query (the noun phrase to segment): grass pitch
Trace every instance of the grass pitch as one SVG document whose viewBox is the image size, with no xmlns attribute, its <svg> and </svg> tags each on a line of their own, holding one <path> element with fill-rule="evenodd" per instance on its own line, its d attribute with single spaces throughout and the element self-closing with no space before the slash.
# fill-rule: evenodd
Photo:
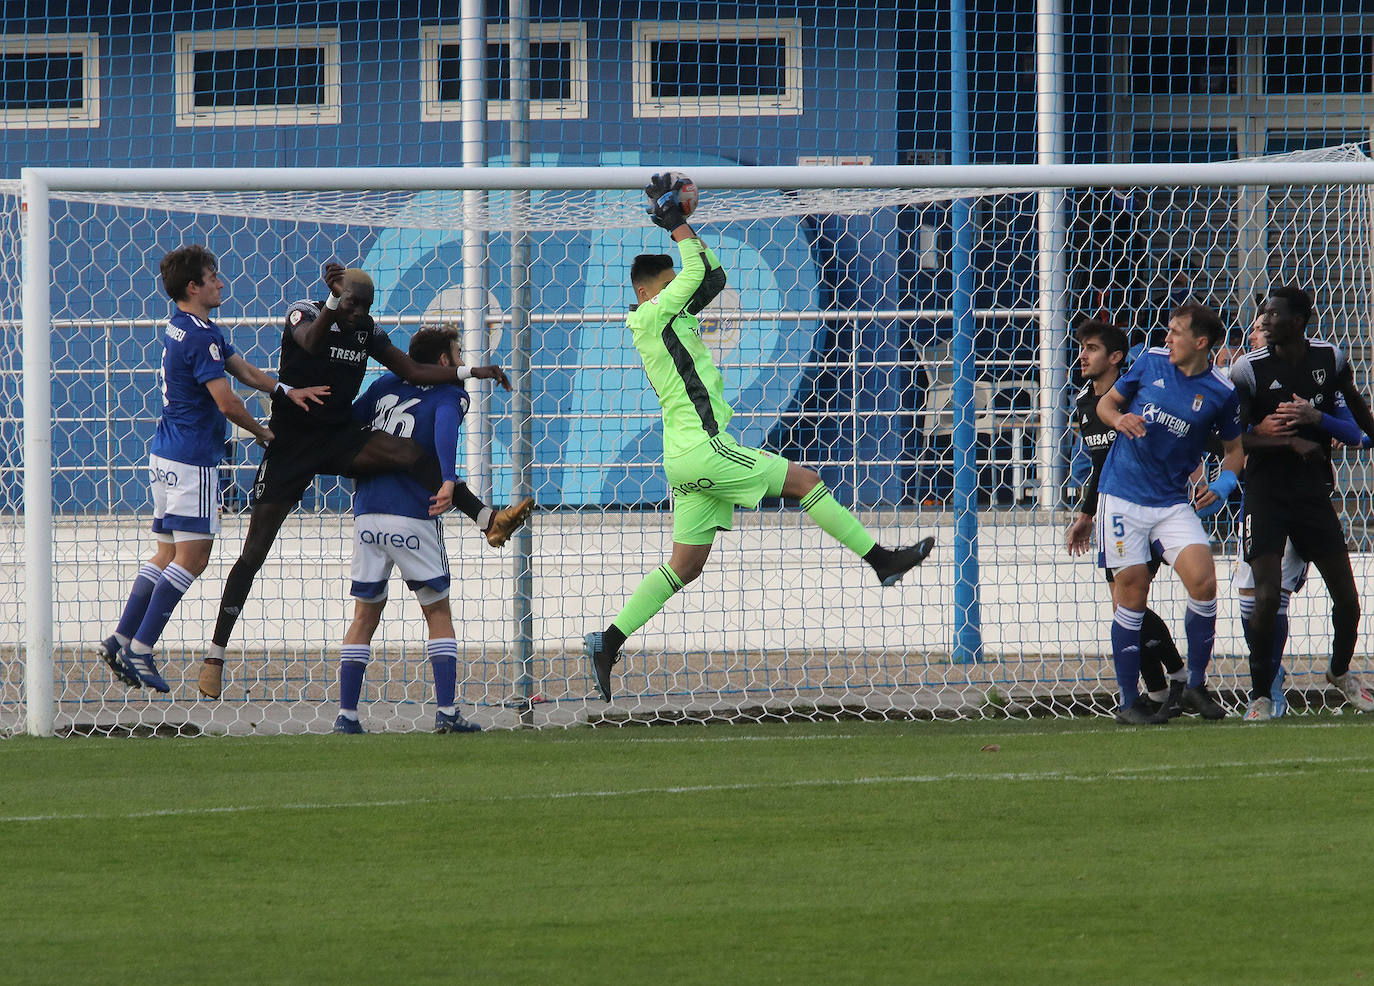
<svg viewBox="0 0 1374 986">
<path fill-rule="evenodd" d="M 19 738 L 0 744 L 0 953 L 5 983 L 35 982 L 748 983 L 1370 982 L 1374 977 L 1366 927 L 1374 825 L 1374 717 L 1324 716 L 1247 728 L 1237 722 L 1126 730 L 1098 722 L 881 723 L 396 736 L 37 741 Z"/>
</svg>

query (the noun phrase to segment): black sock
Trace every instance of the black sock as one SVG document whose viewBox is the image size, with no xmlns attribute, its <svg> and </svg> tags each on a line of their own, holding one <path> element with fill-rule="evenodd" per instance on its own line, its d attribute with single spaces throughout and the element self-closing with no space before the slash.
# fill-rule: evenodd
<svg viewBox="0 0 1374 986">
<path fill-rule="evenodd" d="M 452 500 L 454 507 L 471 519 L 477 521 L 479 516 L 486 506 L 470 489 L 465 482 L 458 480 L 455 485 Z"/>
<path fill-rule="evenodd" d="M 875 543 L 871 549 L 861 557 L 875 569 L 891 560 L 893 551 Z"/>
<path fill-rule="evenodd" d="M 1147 608 L 1144 613 L 1141 631 L 1141 673 L 1149 690 L 1158 691 L 1168 687 L 1163 675 L 1180 670 L 1183 666 L 1183 662 L 1166 624 L 1152 609 Z"/>
<path fill-rule="evenodd" d="M 603 638 L 605 644 L 608 652 L 613 655 L 618 653 L 628 637 L 617 627 L 612 623 L 604 633 Z"/>
<path fill-rule="evenodd" d="M 240 559 L 235 563 L 226 579 L 215 627 L 212 642 L 221 647 L 227 646 L 244 604 L 250 592 L 257 570 L 255 566 Z"/>
</svg>

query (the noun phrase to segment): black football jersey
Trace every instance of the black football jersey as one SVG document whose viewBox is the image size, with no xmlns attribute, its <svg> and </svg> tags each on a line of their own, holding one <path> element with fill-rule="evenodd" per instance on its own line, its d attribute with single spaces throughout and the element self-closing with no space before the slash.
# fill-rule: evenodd
<svg viewBox="0 0 1374 986">
<path fill-rule="evenodd" d="M 1078 508 L 1080 514 L 1095 515 L 1097 506 L 1099 480 L 1108 453 L 1118 433 L 1116 429 L 1107 427 L 1100 418 L 1097 411 L 1100 396 L 1094 392 L 1092 382 L 1088 381 L 1077 394 L 1075 405 L 1075 416 L 1077 425 L 1091 461 L 1090 475 L 1084 485 Z"/>
<path fill-rule="evenodd" d="M 331 391 L 321 405 L 313 405 L 308 412 L 303 411 L 288 399 L 278 394 L 273 395 L 270 428 L 278 435 L 286 429 L 298 431 L 322 427 L 335 427 L 351 420 L 351 407 L 359 392 L 370 357 L 379 359 L 390 344 L 388 336 L 369 315 L 363 325 L 345 328 L 336 323 L 330 327 L 327 337 L 316 352 L 306 351 L 296 341 L 292 331 L 298 326 L 312 322 L 318 315 L 323 302 L 299 301 L 290 306 L 285 319 L 278 376 L 281 381 L 291 387 L 328 385 Z"/>
<path fill-rule="evenodd" d="M 1350 362 L 1338 346 L 1320 339 L 1309 338 L 1307 352 L 1297 364 L 1289 363 L 1266 347 L 1241 356 L 1232 364 L 1231 377 L 1240 397 L 1243 427 L 1252 428 L 1277 409 L 1280 403 L 1302 398 L 1324 413 L 1334 413 L 1337 407 L 1345 405 L 1342 391 L 1351 387 L 1353 377 Z M 1328 495 L 1334 483 L 1329 434 L 1318 425 L 1298 427 L 1296 436 L 1315 442 L 1322 451 L 1321 457 L 1306 461 L 1289 449 L 1253 449 L 1247 453 L 1246 478 L 1248 483 L 1261 482 L 1269 484 L 1268 489 Z"/>
</svg>

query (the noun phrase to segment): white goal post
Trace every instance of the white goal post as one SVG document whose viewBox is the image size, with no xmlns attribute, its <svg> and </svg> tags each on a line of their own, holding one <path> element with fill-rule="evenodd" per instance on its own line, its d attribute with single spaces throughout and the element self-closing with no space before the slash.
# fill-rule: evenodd
<svg viewBox="0 0 1374 986">
<path fill-rule="evenodd" d="M 468 656 L 477 669 L 459 690 L 490 726 L 824 715 L 993 715 L 1012 708 L 1066 714 L 1110 708 L 1110 662 L 1103 663 L 1105 590 L 1088 562 L 1062 559 L 1057 536 L 1075 466 L 1068 417 L 1071 319 L 1101 310 L 1130 323 L 1177 283 L 1179 264 L 1234 323 L 1245 315 L 1255 289 L 1285 278 L 1304 282 L 1339 323 L 1319 328 L 1349 348 L 1362 369 L 1370 346 L 1373 160 L 1354 147 L 1264 159 L 1203 164 L 742 167 L 239 169 L 25 169 L 21 175 L 23 593 L 0 608 L 24 623 L 22 698 L 13 679 L 0 679 L 0 734 L 164 726 L 194 732 L 296 731 L 325 728 L 344 596 L 336 583 L 282 602 L 283 640 L 257 640 L 265 667 L 232 709 L 176 696 L 161 704 L 113 691 L 81 651 L 95 626 L 111 623 L 140 550 L 136 454 L 122 447 L 150 418 L 136 397 L 147 381 L 122 346 L 156 363 L 156 259 L 169 243 L 207 241 L 229 270 L 256 248 L 253 326 L 258 365 L 275 369 L 272 337 L 285 304 L 316 286 L 302 271 L 341 250 L 392 265 L 378 320 L 402 330 L 423 323 L 445 288 L 429 268 L 448 265 L 446 231 L 491 238 L 487 268 L 521 278 L 595 275 L 599 286 L 574 304 L 537 297 L 525 326 L 508 324 L 498 283 L 484 314 L 496 349 L 522 355 L 515 403 L 487 409 L 503 421 L 492 496 L 537 495 L 536 529 L 481 577 L 503 595 L 532 583 L 531 598 L 459 598 L 489 641 Z M 714 317 L 724 370 L 745 366 L 737 411 L 752 443 L 787 438 L 824 476 L 831 471 L 881 541 L 931 529 L 942 545 L 923 580 L 895 595 L 863 585 L 862 571 L 784 508 L 737 516 L 737 532 L 720 537 L 719 577 L 627 646 L 626 698 L 606 709 L 582 679 L 579 631 L 605 626 L 640 576 L 667 558 L 666 491 L 655 484 L 652 404 L 606 393 L 646 387 L 633 361 L 598 332 L 622 313 L 629 259 L 663 239 L 647 221 L 641 191 L 653 171 L 689 172 L 704 193 L 694 224 L 727 239 L 740 290 Z M 427 688 L 412 636 L 382 668 L 374 702 L 392 728 L 418 728 Z M 346 490 L 321 491 L 317 539 L 299 548 L 329 573 L 346 565 Z M 227 523 L 199 605 L 172 618 L 194 624 L 174 665 L 190 661 L 212 621 L 223 569 L 237 552 L 239 527 Z M 962 297 L 942 282 L 949 238 L 967 235 L 985 261 L 974 297 Z M 1317 606 L 1295 609 L 1293 642 L 1310 666 L 1323 637 Z M 544 246 L 537 273 L 511 270 L 500 242 L 530 236 Z M 1229 682 L 1243 675 L 1232 622 L 1223 619 L 1216 673 Z M 114 383 L 94 343 L 102 323 L 131 326 L 129 339 L 103 340 L 124 374 Z M 98 565 L 110 574 L 99 613 L 63 580 L 92 578 Z M 972 230 L 948 230 L 942 203 L 977 198 Z M 104 418 L 76 437 L 87 394 L 105 393 Z M 961 311 L 976 319 L 986 337 L 950 338 Z M 261 606 L 278 576 L 264 570 L 249 604 Z M 102 263 L 118 271 L 118 289 L 101 295 Z M 1364 465 L 1351 458 L 1342 479 L 1363 483 Z M 412 604 L 393 586 L 393 620 Z M 948 466 L 950 494 L 928 475 Z M 534 640 L 512 641 L 533 618 Z M 1050 265 L 1035 257 L 1056 242 Z"/>
</svg>

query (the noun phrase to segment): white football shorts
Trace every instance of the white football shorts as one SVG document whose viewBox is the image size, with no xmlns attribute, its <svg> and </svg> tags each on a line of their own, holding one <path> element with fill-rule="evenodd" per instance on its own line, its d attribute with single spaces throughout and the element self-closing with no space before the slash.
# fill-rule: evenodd
<svg viewBox="0 0 1374 986">
<path fill-rule="evenodd" d="M 394 565 L 422 606 L 447 598 L 450 587 L 450 571 L 444 542 L 442 522 L 439 518 L 423 519 L 386 514 L 364 514 L 356 517 L 351 576 L 351 596 L 369 602 L 382 602 L 388 598 L 388 582 Z"/>
<path fill-rule="evenodd" d="M 1196 513 L 1188 503 L 1165 507 L 1153 507 L 1137 504 L 1109 494 L 1100 494 L 1096 519 L 1099 550 L 1098 566 L 1116 571 L 1133 565 L 1150 563 L 1152 548 L 1171 566 L 1182 549 L 1195 544 L 1210 546 L 1210 541 Z"/>
<path fill-rule="evenodd" d="M 1281 564 L 1281 588 L 1290 593 L 1298 592 L 1306 582 L 1309 570 L 1309 564 L 1301 558 L 1290 539 L 1285 544 L 1285 548 Z M 1242 554 L 1238 559 L 1232 582 L 1233 588 L 1240 590 L 1254 590 L 1254 580 L 1252 568 L 1244 559 Z"/>
<path fill-rule="evenodd" d="M 168 534 L 176 541 L 214 539 L 220 529 L 219 467 L 187 464 L 153 454 L 149 458 L 149 478 L 154 510 L 152 530 L 163 541 Z"/>
</svg>

